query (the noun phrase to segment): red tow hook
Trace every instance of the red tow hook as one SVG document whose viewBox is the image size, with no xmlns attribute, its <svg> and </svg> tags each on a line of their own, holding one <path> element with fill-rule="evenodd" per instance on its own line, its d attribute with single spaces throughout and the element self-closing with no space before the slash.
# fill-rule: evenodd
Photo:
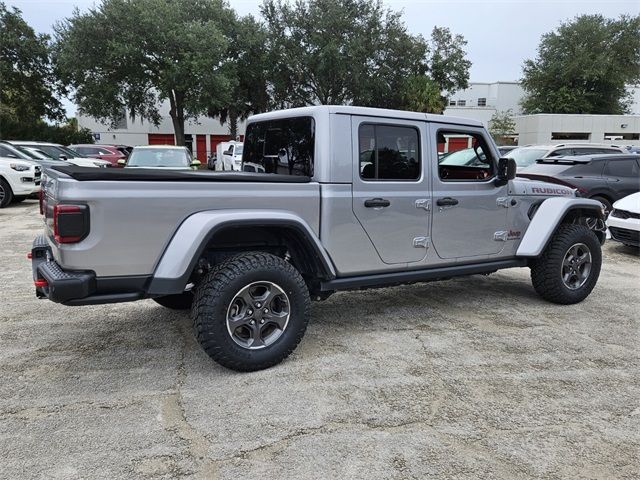
<svg viewBox="0 0 640 480">
<path fill-rule="evenodd" d="M 34 280 L 34 284 L 35 286 L 40 288 L 44 287 L 48 287 L 48 283 L 46 279 L 39 278 Z"/>
<path fill-rule="evenodd" d="M 33 255 L 32 256 L 32 252 L 28 252 L 30 253 L 27 253 L 27 257 L 28 259 L 32 259 Z"/>
</svg>

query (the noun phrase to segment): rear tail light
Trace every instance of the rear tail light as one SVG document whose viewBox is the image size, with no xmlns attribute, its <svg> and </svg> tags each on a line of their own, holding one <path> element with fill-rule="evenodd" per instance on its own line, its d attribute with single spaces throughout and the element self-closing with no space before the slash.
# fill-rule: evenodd
<svg viewBox="0 0 640 480">
<path fill-rule="evenodd" d="M 53 207 L 53 231 L 55 241 L 60 244 L 67 243 L 75 243 L 80 241 L 88 235 L 89 231 L 89 207 L 85 205 L 72 205 L 58 204 Z"/>
</svg>

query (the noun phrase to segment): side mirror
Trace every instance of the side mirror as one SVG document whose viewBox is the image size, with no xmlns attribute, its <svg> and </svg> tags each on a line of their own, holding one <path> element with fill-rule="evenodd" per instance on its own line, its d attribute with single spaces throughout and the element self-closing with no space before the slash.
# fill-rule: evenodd
<svg viewBox="0 0 640 480">
<path fill-rule="evenodd" d="M 496 180 L 496 186 L 501 186 L 507 184 L 509 180 L 514 179 L 516 175 L 517 165 L 514 159 L 510 158 L 500 158 L 498 162 L 498 170 Z"/>
<path fill-rule="evenodd" d="M 195 159 L 190 163 L 190 165 L 193 169 L 197 169 L 201 166 L 201 162 L 199 160 Z"/>
<path fill-rule="evenodd" d="M 68 161 L 68 157 L 65 155 L 61 154 L 60 156 L 59 154 L 59 159 L 62 160 L 66 161 L 67 159 Z"/>
<path fill-rule="evenodd" d="M 124 167 L 126 164 L 126 159 L 118 159 L 117 162 L 118 165 Z"/>
</svg>

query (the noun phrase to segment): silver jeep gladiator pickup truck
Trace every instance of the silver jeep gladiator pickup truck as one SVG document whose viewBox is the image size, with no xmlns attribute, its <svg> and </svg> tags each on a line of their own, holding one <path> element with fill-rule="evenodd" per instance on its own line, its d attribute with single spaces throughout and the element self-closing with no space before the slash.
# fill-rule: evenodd
<svg viewBox="0 0 640 480">
<path fill-rule="evenodd" d="M 594 288 L 601 268 L 601 245 L 604 240 L 602 204 L 579 197 L 565 186 L 515 178 L 515 161 L 498 156 L 497 148 L 481 124 L 472 120 L 417 113 L 357 107 L 317 106 L 259 114 L 248 120 L 242 162 L 244 172 L 168 171 L 144 169 L 95 169 L 73 166 L 55 167 L 45 174 L 41 207 L 45 220 L 44 234 L 35 239 L 31 253 L 36 295 L 70 306 L 130 301 L 150 298 L 166 308 L 191 309 L 195 335 L 207 354 L 227 368 L 244 371 L 259 370 L 282 362 L 300 342 L 310 318 L 310 300 L 323 300 L 335 291 L 389 286 L 491 272 L 510 267 L 530 267 L 534 290 L 551 302 L 570 304 L 582 301 Z"/>
</svg>

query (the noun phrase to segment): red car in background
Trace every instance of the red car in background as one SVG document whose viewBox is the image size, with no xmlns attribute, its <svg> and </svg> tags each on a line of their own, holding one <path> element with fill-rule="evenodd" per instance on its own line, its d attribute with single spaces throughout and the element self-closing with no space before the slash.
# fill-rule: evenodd
<svg viewBox="0 0 640 480">
<path fill-rule="evenodd" d="M 130 147 L 119 145 L 107 145 L 85 144 L 81 144 L 77 145 L 71 145 L 68 147 L 77 152 L 85 157 L 95 158 L 109 161 L 114 166 L 118 167 L 118 160 L 127 158 L 130 152 Z"/>
</svg>

